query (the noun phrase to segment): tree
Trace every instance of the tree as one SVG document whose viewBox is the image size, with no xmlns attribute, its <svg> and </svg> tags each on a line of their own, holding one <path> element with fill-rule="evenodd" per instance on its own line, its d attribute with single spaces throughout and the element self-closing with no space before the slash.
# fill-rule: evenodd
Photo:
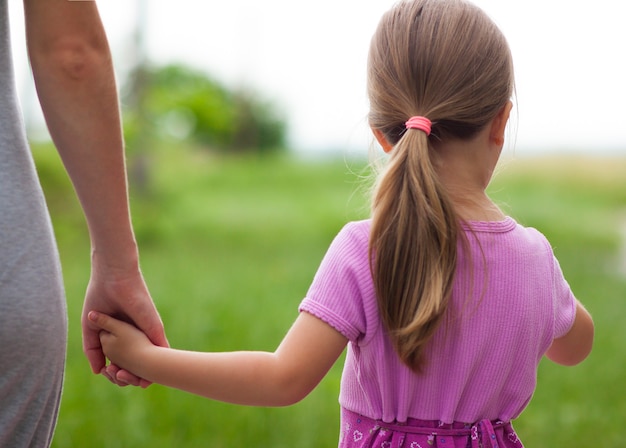
<svg viewBox="0 0 626 448">
<path fill-rule="evenodd" d="M 141 110 L 130 110 L 124 112 L 129 146 L 135 141 L 140 133 L 148 130 L 152 133 L 157 130 L 162 135 L 183 139 L 190 138 L 204 146 L 214 150 L 247 152 L 254 151 L 262 153 L 285 150 L 287 124 L 275 104 L 265 100 L 252 90 L 229 90 L 203 72 L 181 65 L 169 65 L 164 67 L 149 68 L 142 70 L 143 99 L 140 104 Z M 131 81 L 131 85 L 138 85 Z"/>
</svg>

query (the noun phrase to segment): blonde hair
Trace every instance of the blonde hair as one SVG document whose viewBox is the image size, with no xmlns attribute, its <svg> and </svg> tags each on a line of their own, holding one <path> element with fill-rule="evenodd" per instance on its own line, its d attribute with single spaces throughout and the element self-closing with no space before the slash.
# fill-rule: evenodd
<svg viewBox="0 0 626 448">
<path fill-rule="evenodd" d="M 411 0 L 400 2 L 384 15 L 372 39 L 368 63 L 368 92 L 370 103 L 369 121 L 372 128 L 381 131 L 388 143 L 394 146 L 386 167 L 379 177 L 373 193 L 370 250 L 371 267 L 382 320 L 402 361 L 417 373 L 426 365 L 423 356 L 424 347 L 440 324 L 451 295 L 457 262 L 457 243 L 465 240 L 461 220 L 431 163 L 430 154 L 439 143 L 451 139 L 470 139 L 492 120 L 511 98 L 514 83 L 511 54 L 505 38 L 497 27 L 482 10 L 464 0 Z M 432 120 L 431 137 L 419 130 L 407 130 L 404 124 L 408 118 L 418 115 Z"/>
</svg>

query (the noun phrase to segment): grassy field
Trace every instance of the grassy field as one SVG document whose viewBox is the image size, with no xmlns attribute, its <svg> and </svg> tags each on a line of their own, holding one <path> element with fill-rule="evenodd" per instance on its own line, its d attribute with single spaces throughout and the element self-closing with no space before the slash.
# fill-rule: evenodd
<svg viewBox="0 0 626 448">
<path fill-rule="evenodd" d="M 297 314 L 297 308 L 331 239 L 346 221 L 368 216 L 364 161 L 300 161 L 291 159 L 219 158 L 200 152 L 172 149 L 159 151 L 151 161 L 148 188 L 140 194 L 132 188 L 133 213 L 141 249 L 143 271 L 165 323 L 170 343 L 177 348 L 215 351 L 245 349 L 273 350 Z M 621 423 L 626 415 L 625 357 L 621 354 L 626 328 L 620 324 L 626 290 L 626 266 L 620 271 L 621 232 L 626 225 L 626 159 L 554 159 L 515 160 L 504 164 L 491 188 L 491 195 L 519 222 L 540 228 L 551 241 L 570 284 L 595 317 L 597 337 L 593 355 L 579 367 L 566 368 L 542 362 L 537 391 L 528 409 L 514 424 L 527 447 L 559 447 L 589 444 L 622 447 Z M 146 390 L 113 387 L 101 377 L 91 375 L 80 348 L 79 314 L 89 269 L 89 253 L 83 221 L 53 151 L 35 150 L 52 211 L 65 273 L 70 321 L 70 334 L 65 390 L 53 447 L 308 447 L 336 447 L 338 432 L 338 396 L 341 361 L 310 396 L 294 407 L 278 409 L 240 407 L 214 402 L 156 385 Z"/>
</svg>

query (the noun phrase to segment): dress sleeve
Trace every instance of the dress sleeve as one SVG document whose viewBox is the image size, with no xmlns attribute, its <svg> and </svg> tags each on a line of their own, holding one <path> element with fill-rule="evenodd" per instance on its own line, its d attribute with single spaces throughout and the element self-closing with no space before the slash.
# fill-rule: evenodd
<svg viewBox="0 0 626 448">
<path fill-rule="evenodd" d="M 559 338 L 567 334 L 573 326 L 576 315 L 576 311 L 577 301 L 570 287 L 563 274 L 558 261 L 553 254 L 553 271 L 554 293 L 553 297 L 554 311 L 554 338 Z"/>
<path fill-rule="evenodd" d="M 362 221 L 347 224 L 334 239 L 325 255 L 308 291 L 299 308 L 301 312 L 307 312 L 326 322 L 354 343 L 366 333 L 371 306 L 367 306 L 365 298 L 371 298 L 373 294 L 373 289 L 368 258 L 368 250 L 369 228 L 367 221 Z"/>
</svg>

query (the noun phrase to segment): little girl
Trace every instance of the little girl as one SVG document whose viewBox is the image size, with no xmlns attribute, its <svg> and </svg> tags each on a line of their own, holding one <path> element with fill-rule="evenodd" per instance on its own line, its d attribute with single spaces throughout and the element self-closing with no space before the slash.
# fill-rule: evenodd
<svg viewBox="0 0 626 448">
<path fill-rule="evenodd" d="M 135 327 L 93 311 L 89 317 L 101 330 L 102 348 L 111 362 L 146 380 L 226 402 L 260 406 L 284 406 L 300 401 L 316 386 L 348 345 L 340 393 L 341 415 L 340 447 L 522 447 L 511 423 L 528 404 L 536 385 L 537 366 L 543 355 L 560 364 L 575 365 L 587 357 L 593 342 L 593 321 L 573 295 L 546 239 L 536 230 L 524 227 L 505 215 L 484 193 L 502 150 L 514 83 L 510 50 L 501 32 L 481 10 L 464 0 L 403 0 L 384 15 L 371 42 L 368 64 L 369 121 L 375 137 L 390 158 L 374 190 L 371 220 L 348 223 L 333 241 L 302 304 L 298 318 L 275 352 L 198 353 L 155 346 Z"/>
</svg>

